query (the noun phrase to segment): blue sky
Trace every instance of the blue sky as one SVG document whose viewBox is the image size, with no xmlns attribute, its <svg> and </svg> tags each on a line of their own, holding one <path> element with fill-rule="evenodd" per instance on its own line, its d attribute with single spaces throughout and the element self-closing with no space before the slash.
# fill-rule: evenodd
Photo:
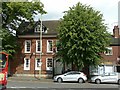
<svg viewBox="0 0 120 90">
<path fill-rule="evenodd" d="M 109 29 L 107 30 L 112 33 L 112 32 L 114 25 L 118 25 L 118 3 L 120 0 L 39 0 L 44 4 L 44 8 L 47 12 L 48 13 L 42 16 L 42 20 L 58 20 L 63 17 L 64 13 L 63 15 L 63 12 L 69 10 L 69 7 L 73 7 L 71 6 L 78 4 L 76 3 L 81 2 L 83 4 L 89 5 L 94 8 L 94 10 L 100 11 L 103 15 L 103 19 L 105 19 L 105 25 L 106 23 Z M 38 20 L 40 17 L 40 15 L 37 15 L 35 19 L 36 20 Z"/>
</svg>

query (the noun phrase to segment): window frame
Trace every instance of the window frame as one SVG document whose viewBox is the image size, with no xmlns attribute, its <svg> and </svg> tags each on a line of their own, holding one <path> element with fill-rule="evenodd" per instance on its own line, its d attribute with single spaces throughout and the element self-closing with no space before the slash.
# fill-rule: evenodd
<svg viewBox="0 0 120 90">
<path fill-rule="evenodd" d="M 39 40 L 36 40 L 36 53 L 41 53 L 41 41 Z M 38 41 L 40 42 L 40 51 L 38 51 Z"/>
<path fill-rule="evenodd" d="M 24 58 L 24 70 L 30 70 L 30 58 Z M 27 68 L 26 61 L 27 59 L 28 61 L 28 66 Z"/>
<path fill-rule="evenodd" d="M 47 58 L 46 59 L 46 70 L 49 71 L 53 71 L 53 58 Z M 52 63 L 52 67 L 49 67 L 48 64 L 48 60 L 50 60 L 51 59 Z"/>
<path fill-rule="evenodd" d="M 41 68 L 41 62 L 40 58 L 39 58 L 35 58 L 35 70 L 40 70 Z M 37 60 L 39 59 L 40 63 L 39 61 L 39 66 L 37 66 Z"/>
<path fill-rule="evenodd" d="M 56 40 L 56 52 L 60 51 L 59 50 L 58 48 L 60 47 L 57 47 L 57 43 L 59 43 L 59 40 Z"/>
<path fill-rule="evenodd" d="M 31 53 L 31 44 L 31 40 L 25 40 L 25 53 Z M 27 50 L 27 42 L 29 42 L 30 44 L 30 48 L 29 46 L 30 50 L 28 52 Z"/>
<path fill-rule="evenodd" d="M 47 40 L 47 52 L 49 53 L 53 53 L 53 40 Z M 52 41 L 52 50 L 49 50 L 49 44 L 50 46 L 49 41 Z"/>
<path fill-rule="evenodd" d="M 112 47 L 105 47 L 110 51 L 105 51 L 104 54 L 108 56 L 111 55 L 113 55 L 113 51 Z"/>
<path fill-rule="evenodd" d="M 34 30 L 34 32 L 39 33 L 41 32 L 41 25 L 37 25 Z M 42 26 L 42 33 L 45 32 Z"/>
</svg>

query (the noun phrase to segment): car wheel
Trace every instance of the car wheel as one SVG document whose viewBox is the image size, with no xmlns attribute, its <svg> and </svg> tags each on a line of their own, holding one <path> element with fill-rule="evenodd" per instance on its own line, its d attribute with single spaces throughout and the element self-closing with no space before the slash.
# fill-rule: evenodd
<svg viewBox="0 0 120 90">
<path fill-rule="evenodd" d="M 62 78 L 59 78 L 58 77 L 57 82 L 61 83 L 62 82 Z"/>
<path fill-rule="evenodd" d="M 79 78 L 78 81 L 78 83 L 83 83 L 85 81 L 81 78 Z"/>
<path fill-rule="evenodd" d="M 101 83 L 100 79 L 96 79 L 95 82 L 96 84 L 100 84 Z"/>
<path fill-rule="evenodd" d="M 120 80 L 119 78 L 118 83 L 120 86 Z"/>
</svg>

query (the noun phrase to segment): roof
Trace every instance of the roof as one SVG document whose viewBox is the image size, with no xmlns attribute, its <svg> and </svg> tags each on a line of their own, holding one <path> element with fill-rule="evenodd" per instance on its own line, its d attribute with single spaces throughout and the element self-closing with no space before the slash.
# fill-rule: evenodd
<svg viewBox="0 0 120 90">
<path fill-rule="evenodd" d="M 39 37 L 39 34 L 41 33 L 36 33 L 35 34 L 34 29 L 38 24 L 39 26 L 41 22 L 39 21 L 32 23 L 23 21 L 18 29 L 17 34 L 20 38 L 26 37 L 25 38 L 35 37 Z M 48 33 L 43 33 L 43 37 L 48 37 L 49 34 L 49 37 L 56 37 L 58 32 L 57 33 L 57 28 L 60 22 L 59 20 L 49 20 L 47 21 L 42 21 L 42 26 L 43 24 L 42 28 L 48 31 L 46 32 Z M 115 38 L 115 37 L 111 35 L 110 39 L 111 37 L 111 42 L 110 46 L 120 46 L 120 38 Z"/>
<path fill-rule="evenodd" d="M 41 23 L 40 21 L 37 21 L 33 23 L 23 21 L 20 25 L 17 31 L 17 35 L 19 36 L 20 35 L 38 35 L 41 33 L 35 33 L 34 30 L 37 25 Z M 49 20 L 47 21 L 42 21 L 42 29 L 47 30 L 47 33 L 43 33 L 43 35 L 51 35 L 54 34 L 52 35 L 56 34 L 57 36 L 57 28 L 59 24 L 59 20 Z"/>
</svg>

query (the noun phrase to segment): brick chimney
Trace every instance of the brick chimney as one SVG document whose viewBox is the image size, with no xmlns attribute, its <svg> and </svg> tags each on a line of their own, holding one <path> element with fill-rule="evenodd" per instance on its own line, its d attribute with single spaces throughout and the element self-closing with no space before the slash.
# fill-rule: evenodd
<svg viewBox="0 0 120 90">
<path fill-rule="evenodd" d="M 116 38 L 119 38 L 120 36 L 119 30 L 118 26 L 114 26 L 113 32 L 113 36 Z"/>
</svg>

